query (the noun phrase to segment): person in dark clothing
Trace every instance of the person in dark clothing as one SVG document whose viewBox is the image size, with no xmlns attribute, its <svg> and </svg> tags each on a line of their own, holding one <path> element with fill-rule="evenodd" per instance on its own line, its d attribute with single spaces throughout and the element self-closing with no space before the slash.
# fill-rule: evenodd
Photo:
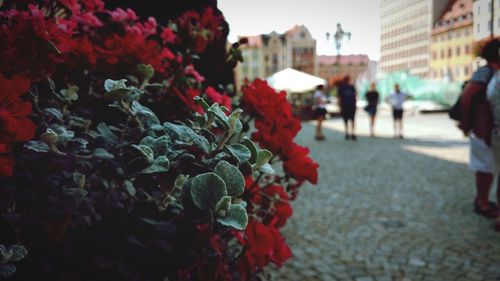
<svg viewBox="0 0 500 281">
<path fill-rule="evenodd" d="M 355 116 L 357 96 L 356 89 L 351 85 L 351 81 L 350 76 L 346 75 L 338 89 L 338 96 L 341 112 L 342 117 L 344 121 L 345 129 L 345 139 L 347 140 L 349 139 L 356 140 L 355 129 Z M 349 126 L 351 130 L 349 134 Z M 350 120 L 350 126 L 348 125 Z"/>
<path fill-rule="evenodd" d="M 365 108 L 366 111 L 370 117 L 370 134 L 373 138 L 374 136 L 374 129 L 375 119 L 377 111 L 377 108 L 379 100 L 379 93 L 377 92 L 375 83 L 371 83 L 370 88 L 370 89 L 366 94 L 366 99 L 368 104 Z"/>
</svg>

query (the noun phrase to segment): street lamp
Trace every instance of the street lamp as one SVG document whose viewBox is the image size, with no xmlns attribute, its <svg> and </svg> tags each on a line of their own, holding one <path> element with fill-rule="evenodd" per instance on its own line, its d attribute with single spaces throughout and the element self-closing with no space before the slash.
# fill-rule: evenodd
<svg viewBox="0 0 500 281">
<path fill-rule="evenodd" d="M 337 28 L 336 32 L 333 34 L 327 32 L 326 35 L 327 42 L 328 41 L 332 38 L 335 44 L 335 47 L 337 51 L 337 64 L 339 74 L 340 72 L 340 53 L 342 45 L 342 41 L 345 39 L 350 40 L 351 36 L 351 32 L 343 30 L 341 24 L 337 22 Z"/>
</svg>

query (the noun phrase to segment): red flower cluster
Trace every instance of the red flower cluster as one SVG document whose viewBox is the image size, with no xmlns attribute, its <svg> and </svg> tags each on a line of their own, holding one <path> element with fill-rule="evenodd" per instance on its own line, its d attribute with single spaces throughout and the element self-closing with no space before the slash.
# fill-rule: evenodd
<svg viewBox="0 0 500 281">
<path fill-rule="evenodd" d="M 206 96 L 213 102 L 218 104 L 224 106 L 230 110 L 232 109 L 231 100 L 229 96 L 221 94 L 218 92 L 212 87 L 207 87 L 207 89 L 205 91 Z"/>
<path fill-rule="evenodd" d="M 270 262 L 274 263 L 278 266 L 280 266 L 292 256 L 290 249 L 285 243 L 285 241 L 280 232 L 274 227 L 265 225 L 254 220 L 250 220 L 246 229 L 245 234 L 246 239 L 240 238 L 240 242 L 246 247 L 245 258 L 240 261 L 239 270 L 244 276 L 256 271 L 257 268 L 262 268 Z"/>
<path fill-rule="evenodd" d="M 43 12 L 31 4 L 28 11 L 9 10 L 8 12 L 0 12 L 0 72 L 12 74 L 22 71 L 30 77 L 35 79 L 53 72 L 56 64 L 64 61 L 63 55 L 67 53 L 71 48 L 71 35 L 76 25 L 76 22 L 64 21 L 58 22 L 54 19 L 49 19 L 45 18 Z"/>
<path fill-rule="evenodd" d="M 290 147 L 288 147 L 285 153 L 285 157 L 284 161 L 283 166 L 289 176 L 301 183 L 305 181 L 308 181 L 316 185 L 318 178 L 318 171 L 319 165 L 315 162 L 308 156 L 309 152 L 308 148 L 293 143 Z"/>
<path fill-rule="evenodd" d="M 197 53 L 203 53 L 209 44 L 222 35 L 220 29 L 223 18 L 215 15 L 213 9 L 207 8 L 202 15 L 195 12 L 188 12 L 182 15 L 177 21 L 179 32 L 183 38 L 190 38 L 189 42 L 186 42 L 189 49 L 193 50 Z"/>
<path fill-rule="evenodd" d="M 31 103 L 21 100 L 20 96 L 27 92 L 30 86 L 30 81 L 25 77 L 17 75 L 8 80 L 0 74 L 0 176 L 10 176 L 14 173 L 12 167 L 14 162 L 6 153 L 10 152 L 11 143 L 18 141 L 27 141 L 33 138 L 35 133 L 36 126 L 28 117 L 32 110 Z"/>
<path fill-rule="evenodd" d="M 249 208 L 256 212 L 262 219 L 265 224 L 273 227 L 280 228 L 284 226 L 286 222 L 293 212 L 289 202 L 289 196 L 282 186 L 274 184 L 269 185 L 263 188 L 253 182 L 252 178 L 250 176 L 246 181 L 247 188 L 250 188 L 247 191 L 250 195 L 248 199 L 251 204 Z M 255 210 L 253 206 L 258 206 L 259 209 Z"/>
<path fill-rule="evenodd" d="M 281 155 L 288 146 L 290 146 L 294 138 L 300 130 L 301 126 L 299 120 L 293 117 L 291 105 L 286 101 L 286 92 L 283 91 L 278 93 L 273 89 L 263 80 L 258 79 L 243 89 L 243 94 L 242 106 L 244 110 L 252 115 L 256 116 L 255 125 L 257 131 L 251 136 L 254 140 L 258 141 L 261 146 L 266 148 L 276 155 Z"/>
<path fill-rule="evenodd" d="M 299 120 L 293 117 L 291 105 L 287 101 L 285 92 L 276 93 L 265 81 L 257 79 L 251 84 L 247 86 L 243 89 L 244 96 L 242 102 L 242 107 L 248 112 L 256 116 L 255 124 L 256 132 L 252 134 L 252 138 L 260 143 L 260 145 L 270 150 L 274 155 L 278 155 L 284 162 L 284 169 L 288 175 L 301 183 L 307 180 L 312 183 L 317 183 L 317 170 L 319 165 L 312 160 L 308 155 L 308 149 L 297 145 L 293 140 L 301 128 Z"/>
</svg>

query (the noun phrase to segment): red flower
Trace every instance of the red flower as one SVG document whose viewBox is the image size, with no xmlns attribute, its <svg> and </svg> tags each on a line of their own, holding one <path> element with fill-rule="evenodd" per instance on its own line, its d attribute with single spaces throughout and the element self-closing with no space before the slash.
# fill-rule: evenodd
<svg viewBox="0 0 500 281">
<path fill-rule="evenodd" d="M 232 109 L 231 100 L 228 96 L 221 94 L 218 92 L 212 87 L 207 87 L 207 89 L 205 91 L 206 94 L 209 99 L 214 102 L 220 105 L 224 106 L 230 110 Z"/>
<path fill-rule="evenodd" d="M 31 102 L 26 102 L 21 100 L 20 96 L 26 92 L 30 86 L 30 82 L 26 77 L 18 75 L 8 79 L 4 78 L 0 73 L 0 154 L 0 176 L 9 176 L 13 174 L 12 167 L 15 161 L 3 154 L 9 152 L 11 142 L 18 141 L 27 141 L 33 138 L 35 133 L 36 126 L 28 117 L 32 109 Z"/>
<path fill-rule="evenodd" d="M 294 143 L 286 150 L 287 158 L 284 160 L 283 167 L 287 174 L 294 178 L 299 182 L 308 181 L 314 184 L 318 183 L 317 182 L 318 176 L 318 171 L 319 165 L 315 162 L 309 157 L 308 158 L 309 149 L 298 145 Z"/>
<path fill-rule="evenodd" d="M 12 176 L 13 174 L 13 168 L 14 161 L 9 157 L 1 156 L 0 154 L 0 176 Z"/>
<path fill-rule="evenodd" d="M 163 43 L 167 43 L 174 44 L 178 39 L 176 35 L 175 34 L 172 29 L 168 28 L 164 28 L 160 36 L 161 36 Z"/>
<path fill-rule="evenodd" d="M 285 225 L 285 224 L 288 219 L 292 214 L 292 209 L 289 203 L 289 195 L 285 191 L 283 187 L 279 185 L 270 185 L 265 188 L 261 190 L 271 198 L 273 198 L 272 204 L 274 211 L 272 209 L 273 215 L 270 221 L 269 225 L 279 228 Z"/>
<path fill-rule="evenodd" d="M 289 248 L 285 243 L 284 239 L 280 233 L 276 228 L 268 226 L 256 221 L 250 220 L 246 230 L 246 241 L 243 243 L 246 247 L 244 259 L 239 262 L 239 270 L 242 275 L 246 276 L 265 266 L 271 261 L 280 267 L 285 261 L 291 257 L 291 252 Z"/>
<path fill-rule="evenodd" d="M 20 100 L 21 95 L 27 92 L 30 86 L 30 81 L 22 76 L 14 76 L 11 80 L 4 78 L 0 73 L 0 133 L 10 136 L 13 140 L 22 141 L 27 141 L 33 138 L 35 133 L 35 125 L 28 117 L 32 109 L 31 103 Z"/>
</svg>

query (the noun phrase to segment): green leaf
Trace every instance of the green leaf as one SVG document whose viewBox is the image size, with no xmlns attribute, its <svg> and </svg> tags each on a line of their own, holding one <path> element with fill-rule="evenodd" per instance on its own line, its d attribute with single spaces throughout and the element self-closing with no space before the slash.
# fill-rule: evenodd
<svg viewBox="0 0 500 281">
<path fill-rule="evenodd" d="M 215 213 L 222 216 L 225 216 L 229 210 L 229 208 L 231 204 L 231 197 L 229 196 L 223 196 L 216 205 L 215 209 Z"/>
<path fill-rule="evenodd" d="M 64 89 L 60 90 L 60 93 L 63 99 L 68 102 L 76 101 L 78 98 L 78 94 L 79 88 L 80 87 L 72 85 L 74 86 L 70 86 L 66 89 Z"/>
<path fill-rule="evenodd" d="M 146 137 L 141 140 L 140 145 L 145 145 L 153 149 L 155 157 L 166 155 L 169 150 L 170 142 L 170 140 L 168 136 L 164 135 L 156 139 L 155 137 L 149 136 Z"/>
<path fill-rule="evenodd" d="M 245 181 L 243 176 L 237 167 L 232 165 L 226 161 L 220 161 L 215 168 L 214 172 L 218 175 L 224 180 L 226 187 L 228 195 L 235 197 L 243 193 L 245 185 Z"/>
<path fill-rule="evenodd" d="M 136 194 L 136 190 L 132 182 L 131 182 L 127 180 L 125 182 L 124 180 L 123 186 L 125 189 L 125 190 L 129 196 L 134 197 Z"/>
<path fill-rule="evenodd" d="M 170 163 L 167 157 L 165 156 L 159 156 L 151 165 L 143 170 L 142 173 L 147 174 L 159 173 L 168 172 L 168 171 L 170 167 Z"/>
<path fill-rule="evenodd" d="M 214 173 L 206 173 L 198 175 L 192 179 L 191 184 L 190 191 L 194 204 L 199 208 L 203 210 L 213 210 L 218 202 L 223 198 L 221 197 L 227 196 L 226 185 L 221 177 Z"/>
<path fill-rule="evenodd" d="M 269 150 L 263 149 L 265 150 L 260 150 L 257 155 L 257 159 L 254 167 L 252 168 L 257 169 L 258 169 L 261 167 L 265 164 L 269 162 L 273 155 L 272 154 Z"/>
<path fill-rule="evenodd" d="M 97 127 L 97 130 L 99 133 L 107 142 L 112 143 L 117 143 L 119 140 L 118 136 L 114 134 L 111 130 L 109 126 L 104 123 L 100 123 Z"/>
<path fill-rule="evenodd" d="M 24 147 L 30 150 L 41 153 L 48 153 L 50 150 L 49 146 L 45 143 L 40 141 L 31 141 L 25 144 L 24 143 Z"/>
<path fill-rule="evenodd" d="M 208 111 L 210 107 L 209 106 L 204 99 L 198 96 L 194 97 L 195 104 L 196 103 L 202 107 L 205 112 L 209 112 Z"/>
<path fill-rule="evenodd" d="M 235 157 L 237 157 L 240 163 L 242 162 L 249 161 L 249 160 L 251 157 L 251 153 L 249 149 L 245 146 L 241 144 L 234 144 L 227 146 L 227 148 Z"/>
<path fill-rule="evenodd" d="M 58 125 L 54 125 L 52 126 L 54 131 L 57 135 L 58 136 L 57 141 L 58 143 L 62 143 L 65 144 L 69 141 L 73 139 L 75 135 L 74 131 L 68 130 L 67 131 L 66 127 Z"/>
<path fill-rule="evenodd" d="M 152 163 L 154 160 L 154 153 L 152 149 L 148 146 L 144 145 L 133 145 L 131 146 L 135 148 L 149 161 L 147 162 Z"/>
<path fill-rule="evenodd" d="M 105 95 L 106 98 L 113 100 L 121 100 L 127 97 L 132 91 L 132 89 L 126 86 L 125 82 L 128 81 L 125 79 L 117 80 L 107 79 L 106 81 L 105 79 L 104 87 L 107 92 Z"/>
<path fill-rule="evenodd" d="M 63 119 L 63 115 L 58 109 L 54 108 L 47 108 L 43 110 L 44 114 L 44 115 L 49 116 L 58 120 L 58 121 L 62 121 Z"/>
<path fill-rule="evenodd" d="M 244 146 L 248 148 L 251 154 L 251 156 L 249 160 L 248 160 L 250 164 L 255 164 L 257 160 L 258 149 L 254 143 L 249 139 L 248 138 L 244 138 L 243 143 Z"/>
<path fill-rule="evenodd" d="M 174 186 L 179 189 L 183 189 L 182 188 L 187 180 L 188 180 L 189 176 L 187 175 L 181 175 L 183 174 L 179 175 L 176 179 L 174 183 Z"/>
<path fill-rule="evenodd" d="M 196 147 L 200 149 L 207 154 L 209 153 L 210 149 L 210 145 L 207 139 L 203 136 L 198 134 L 192 129 L 184 125 L 177 125 L 172 123 L 164 123 L 164 126 L 168 134 L 172 139 L 180 141 L 187 144 L 192 144 Z"/>
<path fill-rule="evenodd" d="M 154 112 L 150 109 L 141 105 L 141 104 L 136 101 L 133 101 L 131 107 L 132 112 L 138 117 L 141 122 L 142 123 L 148 127 L 152 127 L 151 126 L 160 124 L 160 122 L 158 118 Z"/>
<path fill-rule="evenodd" d="M 22 245 L 13 245 L 9 247 L 9 250 L 12 250 L 13 253 L 9 261 L 14 262 L 20 261 L 26 257 L 28 253 L 27 249 Z"/>
<path fill-rule="evenodd" d="M 110 154 L 106 149 L 100 148 L 94 149 L 93 156 L 99 159 L 108 160 L 114 159 L 114 155 Z"/>
<path fill-rule="evenodd" d="M 243 110 L 238 108 L 231 113 L 228 119 L 229 124 L 232 132 L 234 133 L 235 132 L 237 127 L 237 123 L 239 122 L 241 123 L 239 119 L 240 116 L 243 111 Z M 241 125 L 240 127 L 242 127 Z"/>
<path fill-rule="evenodd" d="M 155 72 L 153 68 L 150 64 L 146 65 L 144 64 L 141 64 L 137 65 L 137 72 L 143 79 L 147 80 L 151 79 L 154 75 Z"/>
<path fill-rule="evenodd" d="M 273 175 L 275 174 L 275 171 L 269 163 L 266 163 L 260 167 L 259 170 L 260 171 L 266 174 Z"/>
<path fill-rule="evenodd" d="M 248 216 L 246 210 L 239 204 L 232 204 L 229 208 L 229 209 L 225 216 L 217 219 L 217 220 L 220 224 L 240 230 L 245 230 L 247 226 L 248 222 Z"/>
<path fill-rule="evenodd" d="M 224 112 L 219 106 L 219 105 L 215 103 L 213 104 L 212 104 L 208 110 L 208 114 L 213 116 L 218 123 L 222 125 L 224 129 L 224 130 L 229 131 L 231 127 L 229 123 L 229 122 L 228 118 Z"/>
</svg>

